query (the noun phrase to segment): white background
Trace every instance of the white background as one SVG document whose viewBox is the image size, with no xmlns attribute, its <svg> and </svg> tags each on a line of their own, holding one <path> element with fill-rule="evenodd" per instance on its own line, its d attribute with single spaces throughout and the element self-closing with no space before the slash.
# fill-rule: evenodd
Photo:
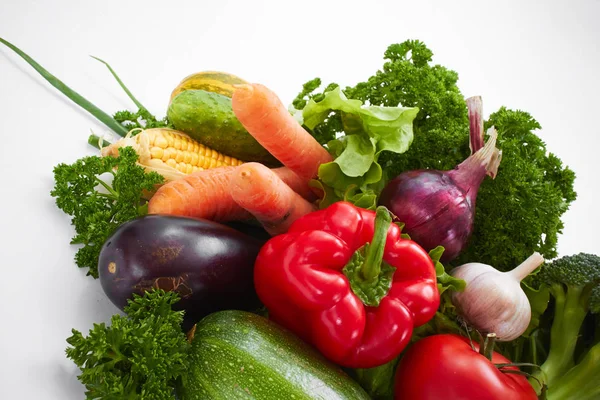
<svg viewBox="0 0 600 400">
<path fill-rule="evenodd" d="M 104 66 L 87 56 L 94 55 L 109 61 L 145 107 L 163 117 L 171 90 L 188 74 L 204 70 L 223 70 L 271 87 L 288 105 L 306 80 L 318 76 L 347 86 L 366 79 L 383 65 L 382 55 L 388 45 L 411 38 L 423 40 L 434 53 L 434 61 L 459 72 L 459 86 L 465 96 L 483 95 L 485 116 L 503 105 L 528 111 L 543 125 L 540 134 L 550 149 L 577 173 L 576 189 L 580 196 L 565 217 L 566 226 L 558 248 L 561 255 L 582 251 L 598 253 L 600 214 L 597 205 L 600 188 L 598 175 L 600 64 L 600 1 L 505 1 L 494 2 L 468 1 L 274 1 L 82 1 L 0 0 L 0 36 L 17 45 L 57 76 L 108 113 L 133 107 Z M 109 131 L 39 78 L 33 70 L 8 49 L 0 45 L 0 153 L 2 229 L 0 244 L 0 399 L 79 399 L 84 397 L 75 366 L 63 354 L 71 327 L 87 332 L 93 322 L 107 321 L 116 310 L 103 295 L 99 283 L 78 270 L 72 259 L 76 249 L 68 244 L 73 232 L 68 218 L 56 208 L 50 193 L 53 165 L 96 153 L 85 142 L 91 130 L 99 134 Z"/>
</svg>

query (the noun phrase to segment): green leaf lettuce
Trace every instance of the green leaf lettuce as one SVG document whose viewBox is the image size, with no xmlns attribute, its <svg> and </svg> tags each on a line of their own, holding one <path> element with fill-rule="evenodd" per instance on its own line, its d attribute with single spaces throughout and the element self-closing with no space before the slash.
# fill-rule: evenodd
<svg viewBox="0 0 600 400">
<path fill-rule="evenodd" d="M 319 167 L 318 176 L 322 186 L 326 186 L 332 189 L 335 196 L 331 197 L 332 191 L 325 190 L 329 197 L 327 201 L 320 203 L 322 207 L 335 201 L 350 198 L 357 200 L 371 208 L 375 207 L 376 192 L 371 185 L 381 187 L 384 176 L 378 159 L 383 150 L 399 154 L 407 151 L 413 140 L 413 128 L 412 123 L 419 111 L 418 107 L 400 107 L 364 106 L 360 100 L 348 99 L 338 86 L 322 95 L 317 103 L 312 97 L 306 104 L 302 112 L 303 125 L 312 131 L 335 111 L 340 113 L 345 135 L 328 142 L 327 146 L 330 152 L 336 158 L 332 162 L 323 164 Z M 349 197 L 345 193 L 349 187 L 353 187 L 353 194 Z"/>
</svg>

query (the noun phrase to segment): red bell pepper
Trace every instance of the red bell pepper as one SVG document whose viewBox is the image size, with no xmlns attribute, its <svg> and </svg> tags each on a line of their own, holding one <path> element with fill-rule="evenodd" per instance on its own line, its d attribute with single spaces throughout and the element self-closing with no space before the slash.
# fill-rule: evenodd
<svg viewBox="0 0 600 400">
<path fill-rule="evenodd" d="M 414 327 L 422 325 L 431 319 L 437 310 L 440 301 L 434 265 L 427 252 L 413 241 L 401 238 L 401 230 L 392 220 L 390 213 L 382 206 L 376 212 L 359 208 L 347 202 L 337 202 L 325 209 L 311 213 L 295 221 L 287 233 L 272 238 L 263 246 L 256 260 L 254 276 L 258 296 L 267 308 L 272 319 L 312 344 L 328 358 L 339 365 L 352 368 L 369 368 L 384 364 L 398 356 L 408 343 Z"/>
</svg>

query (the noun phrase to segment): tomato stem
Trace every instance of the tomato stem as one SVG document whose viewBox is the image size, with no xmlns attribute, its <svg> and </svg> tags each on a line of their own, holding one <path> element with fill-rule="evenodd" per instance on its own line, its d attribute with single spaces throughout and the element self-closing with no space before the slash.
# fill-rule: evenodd
<svg viewBox="0 0 600 400">
<path fill-rule="evenodd" d="M 468 337 L 470 346 L 473 351 L 477 351 L 474 346 L 470 331 L 469 327 L 465 320 L 461 318 L 461 327 L 464 329 L 467 336 Z"/>
<path fill-rule="evenodd" d="M 540 366 L 536 364 L 530 363 L 496 363 L 498 364 L 494 364 L 497 368 L 514 367 L 512 366 L 519 367 L 526 366 L 540 368 Z"/>
<path fill-rule="evenodd" d="M 484 339 L 482 345 L 480 346 L 479 353 L 491 361 L 495 344 L 496 338 L 496 334 L 494 333 L 488 333 Z"/>
<path fill-rule="evenodd" d="M 502 369 L 502 367 L 499 367 L 499 370 L 503 373 L 508 373 L 520 375 L 525 377 L 534 379 L 539 384 L 541 388 L 541 392 L 539 396 L 538 395 L 538 400 L 546 400 L 546 394 L 547 386 L 536 377 L 534 375 L 524 371 L 518 370 L 506 369 Z M 496 364 L 496 366 L 513 366 L 516 365 L 511 363 L 509 364 Z M 535 366 L 539 368 L 540 367 L 534 364 L 525 363 L 521 363 L 525 365 Z"/>
</svg>

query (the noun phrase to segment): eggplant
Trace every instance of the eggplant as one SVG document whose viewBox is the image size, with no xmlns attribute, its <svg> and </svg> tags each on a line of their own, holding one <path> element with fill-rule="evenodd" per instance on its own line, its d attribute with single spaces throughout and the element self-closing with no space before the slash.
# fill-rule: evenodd
<svg viewBox="0 0 600 400">
<path fill-rule="evenodd" d="M 184 328 L 189 328 L 205 316 L 216 311 L 231 309 L 251 311 L 261 306 L 254 288 L 253 277 L 254 262 L 264 241 L 247 235 L 228 226 L 212 221 L 194 218 L 165 215 L 147 215 L 122 224 L 104 244 L 100 252 L 98 268 L 102 288 L 112 303 L 122 310 L 134 293 L 142 296 L 145 291 L 155 288 L 177 292 L 182 299 L 175 305 L 176 309 L 185 311 Z"/>
</svg>

